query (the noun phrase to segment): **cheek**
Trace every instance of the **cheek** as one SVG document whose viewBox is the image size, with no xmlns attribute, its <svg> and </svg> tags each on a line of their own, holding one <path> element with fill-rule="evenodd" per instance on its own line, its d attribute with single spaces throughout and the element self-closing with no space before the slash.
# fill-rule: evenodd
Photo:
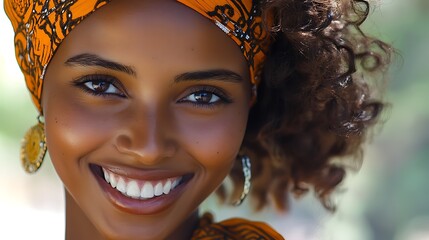
<svg viewBox="0 0 429 240">
<path fill-rule="evenodd" d="M 45 113 L 46 135 L 49 152 L 53 163 L 58 173 L 62 179 L 68 175 L 68 173 L 73 171 L 76 162 L 94 149 L 108 139 L 110 134 L 109 129 L 113 129 L 110 122 L 106 120 L 105 116 L 87 110 L 72 101 L 66 101 L 67 97 L 57 97 L 55 98 L 50 98 L 46 103 Z M 79 165 L 77 166 L 84 167 Z"/>
<path fill-rule="evenodd" d="M 228 173 L 239 151 L 245 132 L 247 120 L 247 113 L 246 108 L 235 108 L 224 112 L 218 116 L 209 120 L 198 118 L 194 118 L 187 116 L 186 119 L 181 119 L 180 122 L 182 123 L 180 131 L 182 136 L 184 136 L 184 141 L 187 145 L 186 148 L 191 149 L 190 152 L 194 155 L 193 157 L 198 160 L 199 164 L 207 170 L 207 172 L 213 172 L 216 174 L 222 172 Z"/>
<path fill-rule="evenodd" d="M 198 205 L 218 187 L 229 173 L 238 154 L 245 132 L 247 120 L 247 106 L 244 104 L 242 108 L 234 108 L 208 119 L 193 117 L 190 115 L 185 115 L 175 119 L 178 124 L 177 132 L 182 138 L 182 147 L 187 150 L 187 153 L 192 155 L 195 162 L 199 167 L 200 171 L 198 171 L 196 177 L 198 184 L 192 197 L 193 204 Z"/>
</svg>

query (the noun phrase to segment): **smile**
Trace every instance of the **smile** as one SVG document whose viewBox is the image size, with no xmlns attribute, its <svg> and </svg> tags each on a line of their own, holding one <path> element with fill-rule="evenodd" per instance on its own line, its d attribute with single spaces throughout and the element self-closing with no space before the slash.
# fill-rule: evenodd
<svg viewBox="0 0 429 240">
<path fill-rule="evenodd" d="M 179 171 L 159 169 L 138 169 L 130 167 L 104 166 L 90 164 L 90 169 L 109 202 L 115 207 L 120 210 L 128 213 L 141 215 L 156 214 L 168 208 L 178 201 L 180 197 L 189 188 L 188 185 L 193 181 L 194 173 L 187 173 Z"/>
<path fill-rule="evenodd" d="M 163 195 L 167 195 L 180 184 L 183 178 L 181 177 L 168 178 L 155 181 L 149 181 L 134 179 L 116 174 L 104 168 L 102 168 L 103 173 L 105 181 L 111 185 L 111 187 L 115 189 L 124 195 L 131 198 L 144 200 L 149 199 Z"/>
</svg>

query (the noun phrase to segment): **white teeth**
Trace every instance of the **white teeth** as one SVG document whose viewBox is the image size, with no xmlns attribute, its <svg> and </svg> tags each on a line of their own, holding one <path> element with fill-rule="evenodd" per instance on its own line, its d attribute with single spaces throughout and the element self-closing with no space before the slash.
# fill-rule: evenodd
<svg viewBox="0 0 429 240">
<path fill-rule="evenodd" d="M 109 183 L 110 183 L 110 177 L 108 173 L 105 169 L 101 169 L 103 170 L 105 180 Z"/>
<path fill-rule="evenodd" d="M 151 183 L 149 182 L 145 182 L 142 188 L 141 193 L 141 197 L 144 198 L 153 198 L 154 196 L 154 189 Z"/>
<path fill-rule="evenodd" d="M 182 178 L 182 177 L 179 178 L 173 181 L 171 189 L 172 188 L 173 189 L 177 187 L 177 184 L 178 186 L 180 182 Z"/>
<path fill-rule="evenodd" d="M 136 181 L 130 181 L 127 186 L 126 190 L 126 194 L 131 197 L 135 198 L 139 198 L 140 196 L 140 190 Z"/>
<path fill-rule="evenodd" d="M 163 188 L 163 192 L 164 194 L 168 194 L 170 192 L 171 188 L 171 181 L 169 180 L 168 179 Z"/>
<path fill-rule="evenodd" d="M 159 196 L 163 194 L 163 187 L 161 182 L 158 182 L 155 187 L 154 190 L 154 194 L 155 196 Z"/>
<path fill-rule="evenodd" d="M 120 177 L 117 184 L 116 189 L 122 193 L 126 193 L 126 185 L 124 180 Z"/>
<path fill-rule="evenodd" d="M 105 181 L 115 188 L 120 192 L 126 196 L 136 199 L 149 199 L 160 196 L 164 194 L 170 194 L 171 190 L 175 188 L 181 183 L 182 177 L 169 179 L 163 181 L 159 181 L 155 182 L 131 179 L 117 175 L 103 168 L 102 168 Z"/>
<path fill-rule="evenodd" d="M 110 175 L 109 177 L 111 186 L 114 188 L 116 188 L 117 184 L 117 181 L 115 177 L 112 173 L 108 174 Z"/>
</svg>

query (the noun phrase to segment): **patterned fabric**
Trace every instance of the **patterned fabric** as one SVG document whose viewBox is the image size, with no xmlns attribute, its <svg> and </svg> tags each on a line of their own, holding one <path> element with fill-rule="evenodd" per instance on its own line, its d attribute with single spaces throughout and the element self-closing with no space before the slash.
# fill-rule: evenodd
<svg viewBox="0 0 429 240">
<path fill-rule="evenodd" d="M 198 228 L 193 232 L 192 240 L 251 240 L 285 240 L 282 236 L 266 224 L 261 222 L 254 222 L 243 219 L 237 218 L 230 219 L 217 223 L 213 223 L 213 217 L 210 213 L 205 213 L 201 219 Z"/>
<path fill-rule="evenodd" d="M 43 80 L 46 68 L 52 57 L 55 51 L 68 33 L 88 15 L 107 3 L 109 0 L 41 0 L 5 0 L 4 5 L 5 11 L 12 23 L 15 33 L 15 52 L 18 63 L 24 75 L 27 87 L 32 95 L 32 99 L 39 111 L 41 111 L 41 97 Z"/>
<path fill-rule="evenodd" d="M 56 50 L 68 33 L 85 18 L 112 0 L 4 0 L 4 6 L 6 13 L 11 21 L 15 32 L 15 49 L 17 61 L 24 75 L 27 86 L 32 95 L 33 101 L 40 112 L 42 111 L 40 103 L 44 76 L 46 69 Z M 265 56 L 262 45 L 268 37 L 262 26 L 258 0 L 222 0 L 216 1 L 204 0 L 179 0 L 179 2 L 193 9 L 212 21 L 223 31 L 234 40 L 240 48 L 248 62 L 252 84 L 257 84 L 261 66 Z"/>
<path fill-rule="evenodd" d="M 200 13 L 200 14 L 214 22 L 218 27 L 234 40 L 234 41 L 240 48 L 249 65 L 251 80 L 252 84 L 257 84 L 265 54 L 265 50 L 264 46 L 268 41 L 268 35 L 262 23 L 260 1 L 256 0 L 226 0 L 220 1 L 198 0 L 178 0 L 178 1 Z"/>
</svg>

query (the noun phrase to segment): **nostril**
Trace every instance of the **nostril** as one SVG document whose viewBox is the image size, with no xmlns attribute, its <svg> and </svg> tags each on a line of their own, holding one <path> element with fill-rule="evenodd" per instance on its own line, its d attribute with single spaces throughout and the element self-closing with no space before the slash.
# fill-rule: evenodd
<svg viewBox="0 0 429 240">
<path fill-rule="evenodd" d="M 161 160 L 174 156 L 177 151 L 177 142 L 159 132 L 153 133 L 139 134 L 135 132 L 129 132 L 125 133 L 123 132 L 120 134 L 116 135 L 113 141 L 113 147 L 116 148 L 117 152 L 121 154 L 126 155 L 145 164 L 149 165 L 153 165 Z"/>
<path fill-rule="evenodd" d="M 130 138 L 124 135 L 120 135 L 122 136 L 118 136 L 116 141 L 116 145 L 118 149 L 118 150 L 123 149 L 130 149 L 132 144 Z"/>
</svg>

